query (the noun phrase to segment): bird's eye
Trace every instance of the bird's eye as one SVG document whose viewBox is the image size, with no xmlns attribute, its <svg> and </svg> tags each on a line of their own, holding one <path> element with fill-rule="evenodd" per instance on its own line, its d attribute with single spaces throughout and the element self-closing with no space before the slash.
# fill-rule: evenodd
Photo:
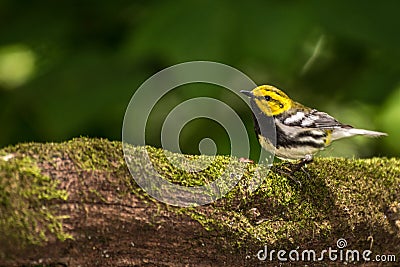
<svg viewBox="0 0 400 267">
<path fill-rule="evenodd" d="M 267 95 L 267 96 L 264 97 L 266 101 L 270 101 L 271 99 L 271 97 Z"/>
<path fill-rule="evenodd" d="M 279 104 L 279 107 L 282 108 L 285 106 L 283 104 Z"/>
</svg>

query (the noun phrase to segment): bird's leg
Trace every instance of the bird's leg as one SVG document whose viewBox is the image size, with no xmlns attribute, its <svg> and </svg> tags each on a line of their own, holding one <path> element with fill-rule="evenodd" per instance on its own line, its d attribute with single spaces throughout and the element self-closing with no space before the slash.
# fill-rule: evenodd
<svg viewBox="0 0 400 267">
<path fill-rule="evenodd" d="M 272 166 L 272 169 L 276 172 L 280 173 L 282 175 L 289 177 L 293 182 L 297 184 L 301 187 L 302 187 L 302 185 L 300 181 L 294 176 L 295 171 L 294 171 L 289 167 L 294 165 L 296 166 L 299 164 L 295 164 L 288 162 L 289 163 L 284 163 L 284 165 L 290 165 L 288 166 L 281 166 L 285 169 L 280 168 L 276 168 L 276 166 Z"/>
<path fill-rule="evenodd" d="M 293 181 L 298 184 L 299 184 L 300 188 L 302 186 L 301 182 L 297 179 L 296 178 L 294 174 L 298 171 L 300 170 L 303 171 L 310 179 L 310 175 L 309 174 L 304 168 L 306 165 L 307 164 L 313 161 L 313 159 L 312 155 L 307 155 L 297 163 L 287 163 L 291 166 L 286 167 L 286 166 L 283 167 L 289 171 L 287 173 L 286 171 L 279 169 L 274 169 L 277 171 L 287 176 Z"/>
<path fill-rule="evenodd" d="M 293 169 L 291 171 L 292 174 L 300 170 L 302 170 L 310 179 L 310 176 L 306 171 L 304 168 L 306 165 L 307 164 L 312 162 L 313 160 L 313 159 L 312 155 L 306 155 L 299 163 L 295 164 Z"/>
</svg>

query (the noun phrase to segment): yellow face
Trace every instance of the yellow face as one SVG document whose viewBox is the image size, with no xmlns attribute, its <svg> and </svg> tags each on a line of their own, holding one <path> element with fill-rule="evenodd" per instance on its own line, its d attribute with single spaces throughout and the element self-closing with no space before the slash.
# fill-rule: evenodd
<svg viewBox="0 0 400 267">
<path fill-rule="evenodd" d="M 252 97 L 255 102 L 260 110 L 268 116 L 272 116 L 277 115 L 291 108 L 292 104 L 292 101 L 285 93 L 271 85 L 262 85 L 252 90 L 253 97 Z"/>
</svg>

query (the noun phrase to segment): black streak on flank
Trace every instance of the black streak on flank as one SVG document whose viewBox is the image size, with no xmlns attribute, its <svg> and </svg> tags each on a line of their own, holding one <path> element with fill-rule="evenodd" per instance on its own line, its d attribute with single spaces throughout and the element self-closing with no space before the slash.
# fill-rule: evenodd
<svg viewBox="0 0 400 267">
<path fill-rule="evenodd" d="M 327 136 L 327 133 L 323 131 L 321 131 L 321 134 L 314 134 L 313 131 L 303 131 L 298 134 L 297 133 L 297 137 L 308 137 L 308 136 L 313 138 L 315 139 L 319 139 Z"/>
<path fill-rule="evenodd" d="M 282 147 L 290 148 L 291 147 L 304 146 L 308 146 L 317 148 L 321 148 L 324 147 L 324 143 L 318 143 L 310 141 L 299 141 L 292 138 L 288 138 L 284 133 L 282 129 L 277 125 L 275 125 L 276 129 L 277 143 L 277 148 Z M 314 139 L 320 139 L 323 137 L 321 136 L 317 136 L 319 137 Z M 305 135 L 308 136 L 310 135 Z"/>
</svg>

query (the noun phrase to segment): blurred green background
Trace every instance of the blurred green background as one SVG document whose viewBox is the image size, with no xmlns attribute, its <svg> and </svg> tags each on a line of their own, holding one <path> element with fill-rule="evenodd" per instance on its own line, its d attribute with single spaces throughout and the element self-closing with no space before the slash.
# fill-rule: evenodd
<svg viewBox="0 0 400 267">
<path fill-rule="evenodd" d="M 322 155 L 354 157 L 385 156 L 398 156 L 400 152 L 400 82 L 400 21 L 398 17 L 400 1 L 373 2 L 357 1 L 254 1 L 250 3 L 231 1 L 26 1 L 1 0 L 0 8 L 0 147 L 27 141 L 61 141 L 82 135 L 120 140 L 124 112 L 134 91 L 149 77 L 164 68 L 181 62 L 197 60 L 210 60 L 230 65 L 244 72 L 258 84 L 273 84 L 283 89 L 295 100 L 327 112 L 344 122 L 358 127 L 388 132 L 390 136 L 377 140 L 359 137 L 337 142 Z M 205 85 L 179 88 L 164 99 L 149 122 L 153 129 L 148 135 L 148 144 L 160 146 L 160 127 L 169 110 L 184 100 L 199 96 L 216 97 L 233 107 L 245 121 L 252 143 L 252 158 L 257 156 L 259 147 L 253 131 L 250 111 L 239 98 L 223 89 Z M 186 125 L 180 137 L 181 150 L 186 153 L 199 153 L 198 143 L 202 138 L 209 137 L 216 141 L 218 153 L 229 154 L 229 143 L 226 132 L 220 125 L 205 119 L 198 119 Z"/>
</svg>

